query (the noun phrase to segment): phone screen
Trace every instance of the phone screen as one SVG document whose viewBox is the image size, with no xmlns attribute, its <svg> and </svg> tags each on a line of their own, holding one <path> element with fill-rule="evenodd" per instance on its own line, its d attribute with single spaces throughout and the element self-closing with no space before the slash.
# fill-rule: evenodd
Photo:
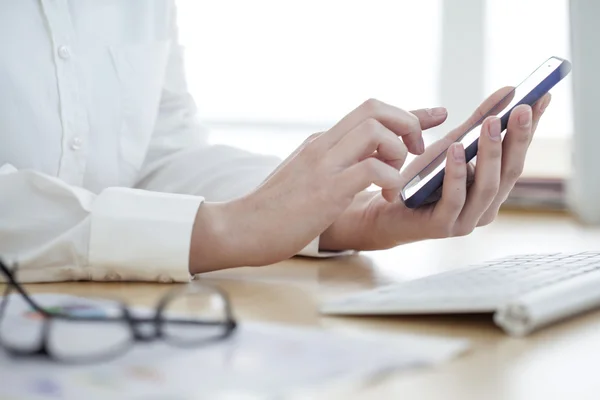
<svg viewBox="0 0 600 400">
<path fill-rule="evenodd" d="M 456 141 L 461 142 L 466 150 L 468 161 L 475 156 L 477 143 L 480 133 L 479 127 L 488 116 L 497 115 L 501 120 L 503 138 L 510 112 L 518 105 L 526 103 L 531 105 L 529 100 L 536 101 L 570 71 L 564 70 L 565 60 L 555 57 L 551 57 L 520 84 L 512 90 L 486 113 L 481 119 L 463 133 Z M 403 189 L 401 195 L 405 201 L 413 196 L 427 185 L 433 178 L 438 177 L 440 186 L 442 181 L 439 176 L 443 173 L 446 161 L 447 148 L 416 175 Z"/>
</svg>

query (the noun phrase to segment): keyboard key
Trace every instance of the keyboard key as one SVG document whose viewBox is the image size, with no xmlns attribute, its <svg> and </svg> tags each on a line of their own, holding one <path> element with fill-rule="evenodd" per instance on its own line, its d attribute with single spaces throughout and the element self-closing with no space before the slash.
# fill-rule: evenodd
<svg viewBox="0 0 600 400">
<path fill-rule="evenodd" d="M 600 270 L 600 251 L 565 253 L 531 254 L 510 256 L 473 265 L 466 268 L 456 269 L 410 281 L 389 285 L 336 300 L 335 304 L 342 304 L 347 309 L 354 307 L 365 309 L 372 309 L 375 314 L 379 307 L 385 307 L 386 312 L 395 307 L 400 311 L 414 309 L 435 311 L 455 308 L 463 311 L 496 308 L 509 299 L 559 283 L 582 275 Z"/>
</svg>

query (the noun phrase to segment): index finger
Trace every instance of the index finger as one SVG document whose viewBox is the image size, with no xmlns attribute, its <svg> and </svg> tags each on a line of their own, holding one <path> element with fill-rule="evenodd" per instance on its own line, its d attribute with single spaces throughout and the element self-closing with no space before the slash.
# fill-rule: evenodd
<svg viewBox="0 0 600 400">
<path fill-rule="evenodd" d="M 436 156 L 444 158 L 446 150 L 465 133 L 480 129 L 484 119 L 490 116 L 495 116 L 507 107 L 514 97 L 514 87 L 506 86 L 496 91 L 485 100 L 481 104 L 465 122 L 431 145 L 426 150 L 424 156 L 417 158 L 408 173 L 414 172 L 415 174 L 429 163 L 427 160 L 432 161 Z M 426 155 L 430 157 L 423 157 Z M 435 156 L 430 155 L 435 154 Z"/>
<path fill-rule="evenodd" d="M 418 116 L 412 113 L 377 100 L 372 99 L 365 102 L 347 115 L 334 126 L 322 139 L 328 141 L 328 146 L 331 147 L 340 140 L 344 135 L 352 130 L 366 120 L 371 118 L 377 120 L 388 129 L 397 135 L 401 137 L 407 148 L 412 154 L 421 154 L 424 150 L 424 144 L 422 136 L 422 127 L 429 127 L 437 125 L 445 120 L 446 116 L 445 112 L 440 114 L 419 112 Z"/>
<path fill-rule="evenodd" d="M 474 125 L 481 125 L 486 117 L 496 115 L 506 107 L 514 97 L 514 87 L 510 86 L 506 86 L 496 91 L 480 104 L 480 105 L 468 119 L 462 124 L 453 130 L 445 137 L 449 139 L 448 146 L 468 130 L 477 127 Z"/>
<path fill-rule="evenodd" d="M 485 100 L 481 104 L 465 122 L 440 139 L 430 145 L 421 156 L 413 160 L 401 173 L 402 179 L 404 184 L 408 183 L 414 176 L 431 162 L 435 160 L 445 160 L 447 151 L 452 144 L 465 133 L 472 130 L 478 129 L 485 117 L 492 115 L 496 115 L 506 107 L 514 97 L 514 87 L 510 86 L 506 86 L 496 91 Z"/>
</svg>

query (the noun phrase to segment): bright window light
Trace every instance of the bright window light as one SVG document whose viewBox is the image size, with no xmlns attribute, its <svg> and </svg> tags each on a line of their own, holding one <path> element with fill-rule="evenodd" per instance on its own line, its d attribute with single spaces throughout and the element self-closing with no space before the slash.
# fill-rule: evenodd
<svg viewBox="0 0 600 400">
<path fill-rule="evenodd" d="M 569 0 L 487 0 L 486 9 L 486 40 L 489 44 L 486 53 L 487 66 L 485 88 L 488 93 L 502 86 L 518 84 L 525 78 L 524 74 L 531 72 L 552 55 L 570 59 L 569 26 Z M 546 137 L 563 137 L 572 135 L 572 115 L 571 76 L 569 75 L 552 90 L 553 97 L 551 106 L 538 127 L 536 135 Z"/>
<path fill-rule="evenodd" d="M 364 100 L 374 97 L 408 110 L 440 105 L 441 94 L 442 14 L 445 0 L 381 0 L 359 1 L 337 0 L 306 0 L 299 2 L 268 0 L 177 0 L 181 41 L 186 48 L 186 67 L 190 89 L 199 107 L 201 120 L 211 129 L 211 141 L 240 147 L 252 151 L 285 157 L 309 134 L 329 127 Z M 463 85 L 472 85 L 470 92 L 481 92 L 481 99 L 501 86 L 518 84 L 531 71 L 551 55 L 569 58 L 568 0 L 486 0 L 483 28 L 485 70 L 483 82 L 473 82 L 465 76 Z M 539 140 L 569 139 L 572 133 L 570 77 L 553 90 L 553 104 L 538 128 L 536 146 L 548 147 Z M 538 157 L 529 156 L 527 169 L 534 163 L 544 169 L 540 160 L 552 157 L 568 160 L 564 154 L 549 155 L 544 149 Z M 471 48 L 478 40 L 469 40 L 470 31 L 462 44 Z M 457 19 L 455 29 L 463 29 L 463 23 Z M 437 133 L 443 134 L 449 127 L 446 123 Z M 443 104 L 453 111 L 458 104 Z M 476 101 L 469 97 L 468 104 Z"/>
<path fill-rule="evenodd" d="M 360 1 L 334 0 L 306 0 L 299 2 L 272 0 L 178 0 L 178 12 L 182 41 L 186 47 L 187 70 L 191 89 L 200 109 L 202 120 L 234 123 L 293 124 L 317 126 L 329 126 L 366 99 L 374 97 L 407 109 L 436 106 L 438 98 L 437 85 L 441 2 L 436 0 L 380 0 Z"/>
</svg>

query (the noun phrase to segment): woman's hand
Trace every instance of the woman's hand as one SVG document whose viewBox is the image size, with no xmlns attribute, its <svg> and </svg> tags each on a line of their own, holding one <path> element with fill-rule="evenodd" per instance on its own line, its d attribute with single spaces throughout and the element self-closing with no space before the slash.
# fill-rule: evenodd
<svg viewBox="0 0 600 400">
<path fill-rule="evenodd" d="M 200 206 L 193 229 L 190 256 L 190 273 L 196 273 L 236 266 L 270 264 L 295 255 L 336 221 L 352 203 L 356 195 L 373 184 L 382 188 L 378 198 L 384 204 L 396 202 L 404 182 L 399 173 L 409 151 L 414 154 L 422 154 L 424 150 L 422 130 L 437 126 L 447 118 L 446 109 L 440 108 L 408 112 L 375 100 L 369 100 L 351 112 L 327 132 L 313 135 L 289 157 L 255 190 L 245 197 L 226 203 L 206 203 Z"/>
<path fill-rule="evenodd" d="M 461 145 L 453 142 L 466 130 L 482 118 L 492 106 L 508 94 L 511 88 L 503 88 L 488 98 L 478 109 L 468 121 L 431 146 L 401 172 L 401 187 L 442 151 L 450 146 L 447 156 L 446 173 L 439 201 L 416 209 L 408 209 L 399 198 L 394 204 L 384 200 L 379 192 L 364 192 L 358 195 L 347 209 L 321 236 L 321 248 L 325 250 L 337 250 L 348 249 L 365 250 L 389 248 L 405 243 L 428 239 L 467 235 L 477 227 L 489 224 L 495 219 L 501 205 L 506 199 L 522 172 L 527 151 L 540 118 L 550 101 L 549 93 L 541 99 L 532 108 L 526 105 L 517 106 L 511 114 L 504 142 L 500 140 L 500 123 L 497 117 L 488 117 L 482 125 L 476 165 L 466 164 L 464 150 Z M 467 186 L 467 175 L 474 177 L 474 184 Z"/>
</svg>

